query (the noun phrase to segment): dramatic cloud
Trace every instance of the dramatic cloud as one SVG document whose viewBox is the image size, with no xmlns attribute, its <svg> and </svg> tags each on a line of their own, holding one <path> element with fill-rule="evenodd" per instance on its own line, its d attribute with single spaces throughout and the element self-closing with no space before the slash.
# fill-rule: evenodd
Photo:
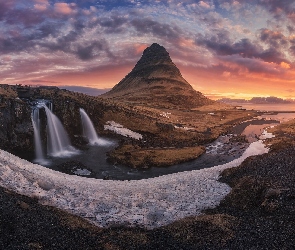
<svg viewBox="0 0 295 250">
<path fill-rule="evenodd" d="M 167 0 L 162 1 L 140 0 L 114 0 L 110 1 L 100 0 L 61 0 L 12 0 L 0 2 L 0 82 L 5 83 L 53 84 L 71 85 L 74 80 L 76 84 L 86 84 L 100 88 L 111 87 L 119 81 L 121 76 L 125 76 L 139 58 L 143 50 L 154 41 L 166 47 L 172 58 L 189 82 L 197 89 L 209 93 L 208 86 L 214 87 L 216 96 L 218 91 L 230 93 L 237 83 L 249 80 L 248 86 L 258 84 L 283 81 L 287 89 L 293 89 L 295 70 L 295 31 L 294 27 L 295 17 L 295 5 L 293 1 L 259 0 L 248 1 L 244 0 L 189 0 L 185 1 Z M 276 87 L 268 85 L 265 89 L 259 86 L 258 90 L 271 93 Z"/>
</svg>

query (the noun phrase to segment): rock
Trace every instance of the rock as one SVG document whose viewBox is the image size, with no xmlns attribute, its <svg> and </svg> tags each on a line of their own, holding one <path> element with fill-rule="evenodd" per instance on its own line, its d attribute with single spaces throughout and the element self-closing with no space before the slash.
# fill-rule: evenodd
<svg viewBox="0 0 295 250">
<path fill-rule="evenodd" d="M 57 166 L 57 169 L 62 172 L 73 175 L 77 175 L 89 177 L 93 177 L 94 176 L 94 172 L 82 163 L 78 161 L 67 161 Z"/>
<path fill-rule="evenodd" d="M 30 205 L 23 201 L 19 201 L 18 204 L 21 208 L 26 210 L 29 209 L 30 209 Z"/>
<path fill-rule="evenodd" d="M 280 189 L 268 188 L 270 189 L 267 189 L 265 194 L 265 198 L 275 198 L 279 196 L 282 192 L 282 190 Z"/>
<path fill-rule="evenodd" d="M 168 132 L 173 131 L 175 129 L 173 124 L 164 123 L 156 122 L 156 126 L 160 128 L 161 131 Z"/>
</svg>

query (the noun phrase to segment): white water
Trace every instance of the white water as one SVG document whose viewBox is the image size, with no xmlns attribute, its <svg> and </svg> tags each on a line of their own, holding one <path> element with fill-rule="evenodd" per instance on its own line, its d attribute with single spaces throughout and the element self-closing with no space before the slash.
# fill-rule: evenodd
<svg viewBox="0 0 295 250">
<path fill-rule="evenodd" d="M 88 140 L 90 145 L 104 145 L 109 144 L 109 142 L 105 140 L 98 137 L 92 122 L 88 115 L 87 114 L 84 109 L 80 108 L 80 114 L 82 122 L 83 132 L 83 136 L 87 138 Z"/>
<path fill-rule="evenodd" d="M 56 157 L 60 157 L 69 156 L 78 152 L 71 145 L 69 138 L 62 124 L 58 118 L 51 111 L 45 104 L 42 104 L 42 107 L 44 107 L 46 113 L 47 119 L 47 126 L 48 130 L 47 135 L 47 151 L 48 155 Z"/>
</svg>

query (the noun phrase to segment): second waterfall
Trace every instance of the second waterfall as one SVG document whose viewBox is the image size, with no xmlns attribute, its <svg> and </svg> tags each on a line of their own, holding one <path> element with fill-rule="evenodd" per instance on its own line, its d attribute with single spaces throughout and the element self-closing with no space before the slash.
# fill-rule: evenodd
<svg viewBox="0 0 295 250">
<path fill-rule="evenodd" d="M 109 142 L 105 140 L 98 137 L 92 122 L 88 115 L 87 114 L 84 109 L 80 108 L 80 114 L 82 122 L 83 130 L 83 136 L 88 140 L 90 145 L 105 145 L 109 144 Z"/>
</svg>

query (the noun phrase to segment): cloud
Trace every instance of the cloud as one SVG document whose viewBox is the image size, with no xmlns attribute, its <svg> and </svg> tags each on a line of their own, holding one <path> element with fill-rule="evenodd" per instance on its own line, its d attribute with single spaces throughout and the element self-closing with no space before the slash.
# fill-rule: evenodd
<svg viewBox="0 0 295 250">
<path fill-rule="evenodd" d="M 110 88 L 102 89 L 93 88 L 89 87 L 75 86 L 59 86 L 59 88 L 64 89 L 66 89 L 72 91 L 86 94 L 92 96 L 98 96 L 103 94 L 111 90 Z"/>
<path fill-rule="evenodd" d="M 202 1 L 200 1 L 199 4 L 199 6 L 203 8 L 208 9 L 212 8 L 212 6 L 206 2 Z"/>
<path fill-rule="evenodd" d="M 103 28 L 105 33 L 121 33 L 125 31 L 126 31 L 126 27 L 124 27 L 125 24 L 129 22 L 128 18 L 123 16 L 117 15 L 112 15 L 109 17 L 105 17 L 98 19 L 97 23 Z"/>
<path fill-rule="evenodd" d="M 144 35 L 154 35 L 152 36 L 168 39 L 179 39 L 182 33 L 180 29 L 176 26 L 171 24 L 171 25 L 163 23 L 153 20 L 149 18 L 135 18 L 130 22 L 131 24 L 136 30 L 139 34 Z"/>
<path fill-rule="evenodd" d="M 274 62 L 279 64 L 283 61 L 288 63 L 288 61 L 280 50 L 287 41 L 281 34 L 273 32 L 265 32 L 262 39 L 269 44 L 273 44 L 277 46 L 270 46 L 270 48 L 265 48 L 256 41 L 252 41 L 248 38 L 244 38 L 236 42 L 232 42 L 229 35 L 229 31 L 224 31 L 211 36 L 205 36 L 198 34 L 196 39 L 196 43 L 200 46 L 204 46 L 211 51 L 215 53 L 219 56 L 238 55 L 244 58 L 256 58 L 261 59 L 266 62 Z"/>
<path fill-rule="evenodd" d="M 35 10 L 39 11 L 43 11 L 47 10 L 48 6 L 49 5 L 41 4 L 35 4 L 34 6 Z"/>
<path fill-rule="evenodd" d="M 280 63 L 281 68 L 288 69 L 292 68 L 291 67 L 291 65 L 287 63 L 283 62 Z"/>
<path fill-rule="evenodd" d="M 247 75 L 252 73 L 256 74 L 261 74 L 265 75 L 269 77 L 274 76 L 278 76 L 282 74 L 283 73 L 282 68 L 278 64 L 271 62 L 266 62 L 261 59 L 255 58 L 244 58 L 239 55 L 227 55 L 229 56 L 225 56 L 219 57 L 220 61 L 220 63 L 224 65 L 230 69 L 234 69 L 237 70 L 238 74 L 241 75 L 247 76 Z"/>
<path fill-rule="evenodd" d="M 231 72 L 227 71 L 224 71 L 222 74 L 223 77 L 230 77 L 231 76 Z"/>
<path fill-rule="evenodd" d="M 282 19 L 285 17 L 289 18 L 291 21 L 295 22 L 295 16 L 294 14 L 295 10 L 295 6 L 294 1 L 286 0 L 251 0 L 253 1 L 245 0 L 229 0 L 231 1 L 225 0 L 219 0 L 222 6 L 223 5 L 227 2 L 232 5 L 236 2 L 240 4 L 249 4 L 253 6 L 258 5 L 263 7 L 273 14 L 273 16 L 277 19 Z"/>
<path fill-rule="evenodd" d="M 260 30 L 260 40 L 274 48 L 280 48 L 281 46 L 285 46 L 288 44 L 288 40 L 282 32 L 270 30 L 265 28 Z"/>
<path fill-rule="evenodd" d="M 89 60 L 99 56 L 102 51 L 106 53 L 108 57 L 114 57 L 114 56 L 109 49 L 108 44 L 105 40 L 102 40 L 98 41 L 94 41 L 92 42 L 88 45 L 79 45 L 76 52 L 78 56 L 81 60 Z"/>
<path fill-rule="evenodd" d="M 52 84 L 61 83 L 59 82 L 53 81 L 39 80 L 31 80 L 31 82 L 36 83 L 54 83 Z"/>
<path fill-rule="evenodd" d="M 72 3 L 71 4 L 62 2 L 58 3 L 55 3 L 54 6 L 54 11 L 57 13 L 65 15 L 69 15 L 74 13 L 76 12 L 75 10 L 76 4 Z"/>
<path fill-rule="evenodd" d="M 6 18 L 8 13 L 15 5 L 15 0 L 10 0 L 12 1 L 0 1 L 0 21 L 3 20 L 5 20 L 5 16 Z"/>
<path fill-rule="evenodd" d="M 36 3 L 42 4 L 49 5 L 49 0 L 34 0 L 35 4 Z"/>
<path fill-rule="evenodd" d="M 43 11 L 47 10 L 50 5 L 48 0 L 35 0 L 33 1 L 37 4 L 34 4 L 34 6 L 35 10 L 39 11 Z"/>
</svg>

